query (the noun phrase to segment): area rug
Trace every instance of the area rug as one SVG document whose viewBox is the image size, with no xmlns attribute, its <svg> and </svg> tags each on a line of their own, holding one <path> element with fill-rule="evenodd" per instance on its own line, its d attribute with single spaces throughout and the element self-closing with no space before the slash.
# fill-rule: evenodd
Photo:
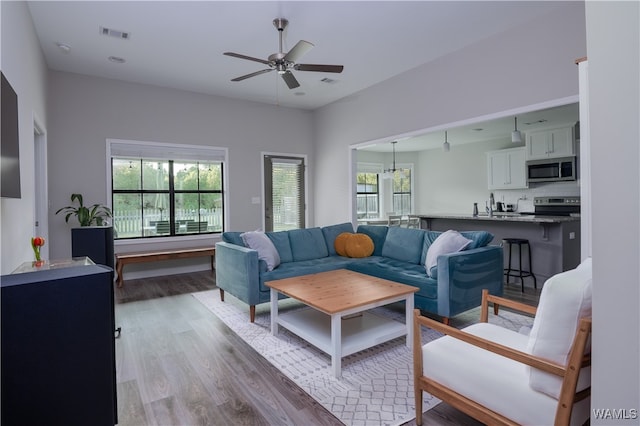
<svg viewBox="0 0 640 426">
<path fill-rule="evenodd" d="M 412 371 L 412 353 L 406 346 L 404 336 L 346 357 L 342 358 L 342 378 L 336 379 L 331 372 L 329 356 L 282 327 L 278 336 L 270 335 L 269 303 L 257 305 L 255 323 L 249 323 L 249 306 L 225 293 L 225 302 L 221 302 L 218 290 L 210 290 L 191 294 L 259 353 L 269 361 L 346 425 L 400 425 L 415 418 L 415 410 Z M 532 325 L 532 318 L 502 310 L 499 316 L 490 315 L 490 322 L 515 330 Z M 404 322 L 404 307 L 397 304 L 374 309 L 375 313 Z M 477 322 L 479 318 L 479 307 L 452 319 L 452 325 L 459 328 Z M 291 298 L 279 301 L 280 312 L 305 307 Z M 441 402 L 436 398 L 424 393 L 423 408 L 425 412 Z M 438 332 L 422 327 L 423 344 L 442 335 Z"/>
</svg>

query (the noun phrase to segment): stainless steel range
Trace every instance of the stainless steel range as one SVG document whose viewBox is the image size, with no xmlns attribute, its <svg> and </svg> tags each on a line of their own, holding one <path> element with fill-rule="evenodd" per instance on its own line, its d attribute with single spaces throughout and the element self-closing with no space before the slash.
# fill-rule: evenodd
<svg viewBox="0 0 640 426">
<path fill-rule="evenodd" d="M 534 197 L 534 212 L 524 213 L 520 213 L 522 214 L 554 216 L 566 216 L 575 215 L 580 213 L 580 196 L 570 196 L 568 197 Z"/>
</svg>

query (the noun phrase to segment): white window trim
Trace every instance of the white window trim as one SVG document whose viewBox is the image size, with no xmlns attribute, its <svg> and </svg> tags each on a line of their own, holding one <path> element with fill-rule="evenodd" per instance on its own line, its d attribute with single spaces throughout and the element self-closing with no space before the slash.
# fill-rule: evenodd
<svg viewBox="0 0 640 426">
<path fill-rule="evenodd" d="M 184 160 L 219 161 L 223 163 L 223 188 L 224 220 L 223 229 L 229 229 L 228 198 L 228 148 L 222 147 L 182 144 L 116 139 L 106 138 L 106 191 L 107 207 L 112 208 L 112 187 L 111 164 L 113 156 L 124 158 L 128 157 L 135 158 L 168 159 L 179 161 Z M 115 240 L 113 245 L 119 249 L 124 248 L 123 252 L 127 251 L 126 247 L 135 247 L 139 249 L 147 245 L 149 249 L 158 248 L 180 248 L 194 246 L 194 241 L 198 241 L 195 245 L 202 245 L 202 242 L 207 241 L 213 244 L 221 239 L 216 235 L 207 234 L 203 235 L 193 235 L 165 237 Z"/>
<path fill-rule="evenodd" d="M 410 187 L 411 193 L 410 201 L 411 203 L 411 210 L 410 214 L 416 213 L 415 206 L 415 192 L 414 188 L 415 178 L 415 172 L 414 163 L 396 163 L 396 169 L 410 169 L 411 183 Z M 389 195 L 391 202 L 390 209 L 393 209 L 393 188 L 390 183 L 389 190 Z M 390 168 L 394 165 L 390 164 L 389 167 Z"/>
</svg>

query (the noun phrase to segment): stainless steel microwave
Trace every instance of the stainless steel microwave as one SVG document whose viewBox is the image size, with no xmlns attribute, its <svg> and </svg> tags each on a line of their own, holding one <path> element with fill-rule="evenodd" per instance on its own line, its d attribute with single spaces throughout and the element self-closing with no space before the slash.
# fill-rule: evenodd
<svg viewBox="0 0 640 426">
<path fill-rule="evenodd" d="M 530 160 L 526 162 L 527 174 L 527 179 L 529 183 L 542 182 L 565 181 L 577 180 L 576 161 L 576 156 L 568 157 L 534 160 Z"/>
</svg>

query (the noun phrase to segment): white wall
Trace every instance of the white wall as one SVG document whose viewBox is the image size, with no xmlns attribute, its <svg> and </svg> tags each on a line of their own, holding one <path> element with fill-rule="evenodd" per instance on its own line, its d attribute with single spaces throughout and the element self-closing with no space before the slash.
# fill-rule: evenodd
<svg viewBox="0 0 640 426">
<path fill-rule="evenodd" d="M 71 255 L 69 224 L 65 224 L 63 216 L 54 214 L 58 208 L 68 205 L 71 192 L 83 193 L 85 204 L 107 203 L 106 184 L 106 139 L 108 138 L 229 147 L 228 230 L 258 229 L 262 226 L 261 205 L 251 204 L 251 197 L 261 197 L 262 184 L 260 151 L 311 155 L 312 151 L 312 112 L 151 86 L 61 72 L 51 71 L 49 81 L 49 108 L 51 125 L 49 131 L 49 180 L 51 208 L 49 217 L 52 257 L 64 258 Z M 312 189 L 308 195 L 310 200 L 314 199 Z M 314 170 L 313 158 L 308 170 Z M 309 188 L 314 188 L 312 179 Z M 309 221 L 313 224 L 313 213 Z"/>
<path fill-rule="evenodd" d="M 1 69 L 17 94 L 19 113 L 20 167 L 21 199 L 0 198 L 0 237 L 1 241 L 0 262 L 1 274 L 8 274 L 23 262 L 33 260 L 33 253 L 29 242 L 34 233 L 35 210 L 34 187 L 34 116 L 45 128 L 47 122 L 46 99 L 46 65 L 36 37 L 31 17 L 25 2 L 13 2 L 1 1 L 0 5 L 1 13 Z"/>
<path fill-rule="evenodd" d="M 586 10 L 588 59 L 589 63 L 589 109 L 590 121 L 593 247 L 594 286 L 593 291 L 593 330 L 592 407 L 602 409 L 640 409 L 640 278 L 640 106 L 640 45 L 640 7 L 638 2 L 599 2 L 587 2 Z M 639 425 L 640 418 L 600 420 L 592 418 L 592 424 Z"/>
<path fill-rule="evenodd" d="M 321 225 L 351 220 L 349 209 L 351 198 L 349 183 L 349 145 L 386 138 L 512 109 L 577 95 L 578 91 L 577 69 L 573 60 L 586 54 L 584 9 L 584 2 L 573 2 L 549 15 L 541 17 L 517 29 L 485 40 L 327 106 L 316 111 L 315 129 L 316 187 L 316 224 Z M 320 208 L 332 204 L 332 209 Z"/>
</svg>

